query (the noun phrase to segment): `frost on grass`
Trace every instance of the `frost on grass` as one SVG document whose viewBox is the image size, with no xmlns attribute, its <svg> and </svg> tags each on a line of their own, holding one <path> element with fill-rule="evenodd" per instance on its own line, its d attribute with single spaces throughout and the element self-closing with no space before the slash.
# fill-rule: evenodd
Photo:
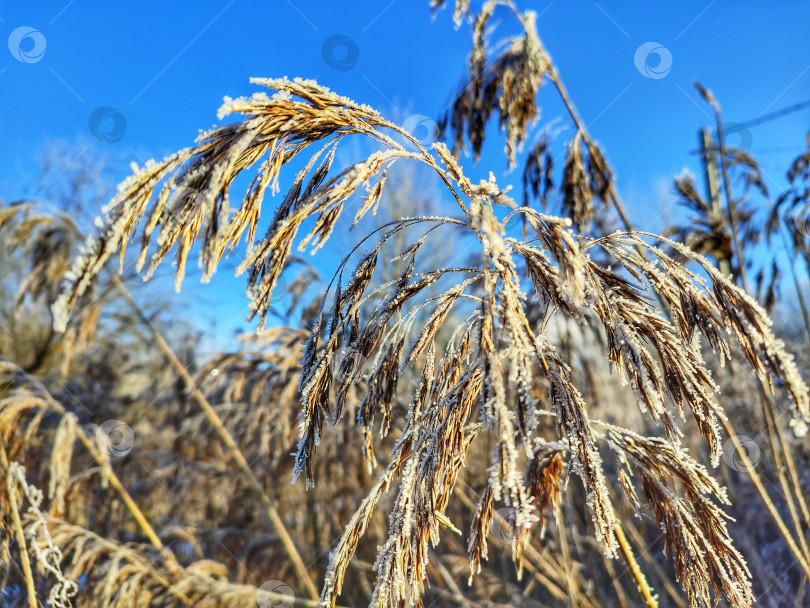
<svg viewBox="0 0 810 608">
<path fill-rule="evenodd" d="M 487 554 L 486 538 L 496 502 L 510 507 L 514 558 L 519 569 L 530 531 L 544 520 L 546 507 L 556 502 L 565 469 L 576 473 L 584 490 L 593 533 L 608 557 L 618 556 L 617 519 L 604 468 L 605 453 L 627 463 L 620 484 L 632 504 L 641 504 L 633 482 L 639 478 L 645 500 L 652 502 L 682 584 L 694 606 L 702 606 L 710 592 L 740 606 L 750 605 L 749 578 L 723 524 L 723 491 L 681 450 L 679 420 L 691 413 L 715 463 L 720 456 L 722 408 L 716 398 L 717 387 L 701 355 L 701 336 L 721 359 L 730 357 L 734 338 L 751 366 L 775 391 L 777 380 L 793 404 L 798 428 L 808 420 L 808 393 L 793 361 L 772 333 L 769 318 L 756 302 L 698 256 L 674 242 L 663 240 L 705 270 L 707 281 L 649 243 L 645 235 L 618 232 L 593 241 L 572 230 L 572 221 L 517 206 L 493 177 L 474 185 L 443 143 L 425 151 L 408 133 L 371 110 L 310 81 L 257 80 L 276 93 L 225 101 L 221 115 L 238 115 L 238 120 L 205 133 L 193 147 L 142 168 L 122 184 L 97 235 L 89 239 L 66 278 L 54 310 L 57 327 L 64 328 L 70 309 L 115 252 L 123 255 L 130 240 L 140 233 L 139 265 L 149 277 L 174 248 L 178 287 L 191 249 L 197 245 L 204 278 L 211 277 L 223 255 L 242 245 L 251 315 L 265 321 L 272 293 L 295 248 L 317 253 L 343 221 L 355 224 L 384 201 L 386 171 L 401 161 L 421 163 L 438 175 L 456 206 L 457 217 L 399 217 L 374 233 L 341 262 L 318 307 L 301 362 L 299 435 L 293 474 L 315 484 L 313 465 L 325 425 L 340 422 L 354 385 L 362 381 L 367 396 L 355 412 L 368 470 L 377 467 L 371 433 L 388 433 L 396 395 L 407 394 L 408 411 L 388 464 L 344 532 L 330 560 L 321 599 L 326 607 L 336 604 L 344 574 L 382 494 L 397 486 L 386 541 L 378 553 L 372 604 L 383 606 L 417 602 L 425 587 L 430 549 L 457 526 L 444 514 L 470 446 L 483 433 L 493 438 L 489 470 L 468 541 L 472 574 Z M 661 427 L 664 438 L 642 438 L 599 429 L 565 359 L 526 313 L 528 292 L 533 292 L 547 312 L 594 326 L 605 336 L 605 359 L 625 381 L 637 405 Z M 445 233 L 475 243 L 479 257 L 467 268 L 423 268 L 419 251 L 430 236 Z M 279 202 L 263 238 L 255 236 L 268 191 L 277 188 L 280 174 L 294 157 L 310 155 Z M 353 166 L 334 168 L 337 147 L 351 135 L 369 138 L 381 148 Z M 382 246 L 396 239 L 408 243 L 395 257 L 403 270 L 379 285 L 373 282 Z M 442 350 L 436 339 L 453 310 L 466 317 Z M 526 219 L 527 239 L 508 238 L 504 225 L 512 215 Z M 532 44 L 508 59 L 516 69 L 543 58 Z M 230 189 L 238 174 L 254 172 L 248 190 L 234 202 Z M 537 449 L 548 432 L 556 435 L 555 449 Z M 359 362 L 358 369 L 343 369 L 347 351 Z M 652 303 L 650 289 L 659 295 L 667 314 Z M 346 214 L 348 203 L 357 198 L 360 210 Z M 608 263 L 594 262 L 596 250 Z"/>
</svg>

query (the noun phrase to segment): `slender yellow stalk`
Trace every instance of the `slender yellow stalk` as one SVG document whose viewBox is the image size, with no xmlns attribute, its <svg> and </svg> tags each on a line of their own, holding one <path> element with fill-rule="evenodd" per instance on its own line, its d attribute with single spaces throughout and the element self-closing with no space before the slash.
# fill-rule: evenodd
<svg viewBox="0 0 810 608">
<path fill-rule="evenodd" d="M 647 582 L 645 576 L 636 560 L 632 549 L 625 535 L 620 522 L 616 519 L 614 531 L 619 542 L 624 557 L 636 582 L 647 608 L 658 608 L 658 602 Z"/>
<path fill-rule="evenodd" d="M 805 538 L 805 530 L 797 511 L 796 502 L 800 504 L 807 523 L 807 514 L 807 508 L 795 469 L 791 452 L 788 447 L 774 412 L 772 403 L 761 387 L 760 396 L 764 406 L 766 431 L 774 457 L 778 479 L 783 492 L 799 543 L 804 553 L 806 559 L 810 564 L 810 549 Z M 791 483 L 789 483 L 785 472 L 786 467 L 791 477 Z"/>
<path fill-rule="evenodd" d="M 734 442 L 735 448 L 747 471 L 750 476 L 752 481 L 768 511 L 794 556 L 800 565 L 806 576 L 810 577 L 810 565 L 804 556 L 769 495 L 760 476 L 755 469 L 755 464 L 751 462 L 745 450 L 738 442 Z M 731 424 L 726 420 L 720 420 L 730 437 L 735 437 L 736 434 Z"/>
<path fill-rule="evenodd" d="M 28 600 L 30 608 L 38 608 L 38 604 L 31 565 L 28 553 L 27 546 L 16 497 L 17 490 L 15 481 L 13 476 L 9 474 L 9 470 L 10 464 L 8 460 L 3 439 L 0 436 L 0 463 L 5 471 L 6 477 L 6 488 L 11 510 L 12 519 L 19 547 L 21 565 L 25 577 Z"/>
<path fill-rule="evenodd" d="M 182 570 L 173 553 L 165 547 L 158 535 L 140 508 L 126 489 L 120 479 L 109 465 L 108 461 L 99 453 L 93 440 L 89 437 L 81 426 L 75 425 L 76 435 L 88 451 L 93 459 L 99 466 L 101 474 L 113 489 L 119 494 L 127 509 L 151 544 L 164 555 L 167 565 L 176 572 Z M 30 377 L 43 392 L 43 397 L 52 409 L 62 416 L 67 415 L 64 408 L 35 378 Z M 186 596 L 178 592 L 174 594 L 185 603 L 190 601 Z M 3 459 L 5 459 L 5 451 L 3 450 Z"/>
<path fill-rule="evenodd" d="M 139 306 L 118 276 L 110 272 L 113 281 L 141 321 L 151 332 L 159 348 L 177 373 L 182 379 L 229 451 L 232 457 L 248 480 L 262 504 L 268 517 L 290 558 L 297 574 L 306 588 L 311 600 L 315 601 L 319 599 L 319 593 L 305 565 L 274 504 L 263 488 L 261 482 L 251 468 L 239 447 L 215 410 L 186 369 L 179 360 L 160 332 L 143 313 Z"/>
<path fill-rule="evenodd" d="M 614 560 L 603 555 L 603 561 L 619 602 L 622 608 L 632 608 L 628 595 L 621 581 L 621 575 L 617 572 Z"/>
<path fill-rule="evenodd" d="M 652 569 L 663 586 L 678 608 L 687 608 L 687 604 L 679 592 L 671 583 L 667 574 L 654 559 L 649 559 L 648 552 L 648 548 L 645 548 L 645 543 L 643 538 L 635 526 L 631 524 L 626 527 L 629 534 L 638 551 L 642 552 L 642 557 L 646 556 L 645 561 Z"/>
</svg>

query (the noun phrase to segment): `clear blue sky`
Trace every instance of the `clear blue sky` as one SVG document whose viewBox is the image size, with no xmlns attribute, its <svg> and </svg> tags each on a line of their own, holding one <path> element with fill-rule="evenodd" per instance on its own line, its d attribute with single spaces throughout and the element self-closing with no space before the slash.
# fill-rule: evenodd
<svg viewBox="0 0 810 608">
<path fill-rule="evenodd" d="M 160 158 L 192 142 L 199 129 L 211 127 L 224 95 L 237 96 L 257 90 L 247 82 L 250 76 L 299 76 L 313 78 L 400 121 L 412 114 L 436 116 L 446 108 L 461 78 L 470 45 L 468 26 L 455 30 L 448 9 L 432 20 L 427 0 L 389 0 L 347 3 L 297 0 L 200 0 L 196 2 L 103 2 L 62 1 L 0 2 L 0 38 L 11 41 L 0 48 L 0 192 L 4 200 L 33 195 L 27 176 L 35 174 L 40 151 L 50 142 L 65 141 L 81 155 L 104 156 L 113 163 L 111 177 L 116 181 L 125 176 L 129 162 Z M 740 122 L 810 99 L 810 3 L 708 0 L 667 3 L 554 1 L 517 2 L 540 13 L 539 32 L 590 131 L 600 141 L 617 173 L 619 190 L 639 228 L 660 229 L 661 216 L 673 215 L 670 180 L 688 165 L 696 173 L 696 130 L 710 120 L 690 83 L 697 79 L 710 88 L 723 106 L 727 121 Z M 761 161 L 771 191 L 783 188 L 785 167 L 803 148 L 810 121 L 810 108 L 751 129 L 753 154 Z M 662 78 L 646 78 L 636 67 L 633 54 L 645 42 L 657 42 L 672 54 L 671 70 Z M 358 53 L 350 69 L 336 69 L 324 59 L 324 41 L 337 33 L 348 37 Z M 506 177 L 498 141 L 475 170 L 493 169 L 500 182 L 519 184 L 519 171 Z M 102 106 L 119 112 L 102 124 L 116 141 L 99 142 L 88 125 L 92 113 Z M 543 109 L 540 128 L 561 113 L 549 90 L 539 98 Z M 346 45 L 330 56 L 339 62 Z"/>
</svg>

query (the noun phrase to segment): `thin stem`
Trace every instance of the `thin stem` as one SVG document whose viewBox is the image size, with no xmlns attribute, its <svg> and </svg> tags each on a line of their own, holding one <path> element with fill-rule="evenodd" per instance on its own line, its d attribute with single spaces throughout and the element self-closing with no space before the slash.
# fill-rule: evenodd
<svg viewBox="0 0 810 608">
<path fill-rule="evenodd" d="M 783 245 L 789 261 L 789 266 L 801 311 L 805 326 L 808 338 L 810 338 L 810 316 L 799 282 L 794 263 L 794 260 L 790 253 L 791 249 L 788 244 L 787 240 L 780 224 L 778 229 Z"/>
<path fill-rule="evenodd" d="M 744 254 L 739 235 L 736 219 L 736 207 L 733 199 L 726 155 L 726 149 L 724 143 L 724 136 L 721 111 L 719 105 L 711 99 L 710 103 L 714 110 L 716 119 L 718 143 L 719 157 L 727 205 L 726 209 L 729 223 L 732 231 L 735 252 L 737 256 L 737 263 L 744 290 L 750 293 L 746 274 Z"/>
<path fill-rule="evenodd" d="M 775 469 L 788 509 L 798 540 L 806 558 L 810 561 L 810 552 L 803 534 L 801 523 L 794 501 L 792 491 L 784 472 L 785 466 L 782 458 L 780 454 L 780 444 L 778 444 L 774 428 L 777 424 L 771 408 L 764 404 L 767 397 L 760 389 L 761 400 L 763 401 L 763 407 L 765 414 L 765 420 L 766 432 L 774 458 Z M 787 452 L 783 441 L 781 447 L 787 457 Z"/>
<path fill-rule="evenodd" d="M 634 556 L 633 551 L 625 535 L 618 518 L 615 518 L 615 526 L 614 531 L 625 559 L 636 582 L 643 598 L 647 608 L 658 608 L 658 602 L 647 582 L 645 577 L 639 565 Z"/>
<path fill-rule="evenodd" d="M 20 559 L 26 582 L 26 586 L 29 604 L 30 608 L 38 608 L 35 586 L 23 528 L 19 512 L 16 496 L 16 484 L 12 476 L 9 471 L 10 465 L 6 453 L 4 440 L 0 436 L 0 463 L 6 472 L 6 486 L 9 503 L 11 510 L 12 519 L 16 534 L 20 552 Z"/>
<path fill-rule="evenodd" d="M 740 442 L 736 441 L 734 443 L 737 454 L 742 461 L 753 483 L 764 503 L 771 517 L 776 524 L 792 553 L 797 560 L 805 574 L 810 578 L 810 565 L 797 545 L 793 537 L 770 497 L 765 487 L 761 478 Z M 729 436 L 733 437 L 737 435 L 730 423 L 721 417 L 720 421 Z"/>
<path fill-rule="evenodd" d="M 123 485 L 116 474 L 109 465 L 109 462 L 104 459 L 98 451 L 95 445 L 80 426 L 76 425 L 76 434 L 80 441 L 86 448 L 93 458 L 101 467 L 102 474 L 110 485 L 116 490 L 132 515 L 152 545 L 161 552 L 165 552 L 165 547 L 156 532 L 147 519 L 137 504 Z"/>
<path fill-rule="evenodd" d="M 449 598 L 459 605 L 468 608 L 480 607 L 480 604 L 469 599 L 465 596 L 451 574 L 447 569 L 433 550 L 431 550 L 430 555 L 431 561 L 447 589 Z M 440 597 L 445 594 L 440 592 Z"/>
<path fill-rule="evenodd" d="M 548 76 L 555 86 L 569 114 L 588 149 L 589 157 L 597 164 L 599 169 L 606 177 L 609 173 L 608 167 L 602 166 L 601 154 L 594 154 L 596 146 L 579 116 L 569 95 L 559 76 L 555 66 L 550 61 L 547 72 Z M 635 230 L 625 210 L 616 190 L 612 179 L 607 179 L 607 193 L 611 203 L 615 209 L 626 231 L 633 234 Z M 663 298 L 658 292 L 654 291 L 655 296 L 664 315 L 669 319 L 669 311 Z M 642 247 L 637 246 L 638 253 L 644 261 L 648 261 L 646 252 Z"/>
<path fill-rule="evenodd" d="M 93 459 L 99 466 L 102 475 L 109 484 L 117 491 L 125 505 L 148 540 L 155 548 L 162 553 L 168 566 L 175 571 L 183 571 L 181 567 L 171 551 L 165 547 L 154 529 L 140 508 L 123 485 L 120 479 L 98 451 L 94 442 L 87 435 L 85 431 L 81 426 L 74 424 L 74 429 L 77 437 L 88 451 Z M 30 379 L 42 392 L 42 396 L 52 410 L 61 416 L 69 415 L 61 404 L 57 401 L 40 381 L 18 366 L 19 370 L 27 375 Z M 176 595 L 185 602 L 190 601 L 179 591 Z"/>
<path fill-rule="evenodd" d="M 672 584 L 669 577 L 655 559 L 650 559 L 648 550 L 644 548 L 645 543 L 643 538 L 637 528 L 631 523 L 627 528 L 629 535 L 639 551 L 641 551 L 642 557 L 645 557 L 645 561 L 652 569 L 660 582 L 678 608 L 687 608 L 687 603 L 681 596 L 678 591 Z"/>
<path fill-rule="evenodd" d="M 527 544 L 524 550 L 524 567 L 533 572 L 534 578 L 555 598 L 559 600 L 566 600 L 569 596 L 563 589 L 566 583 L 566 574 L 560 565 L 555 560 L 551 560 L 548 556 L 537 551 L 531 544 Z M 477 508 L 473 490 L 463 480 L 459 479 L 456 484 L 459 489 L 456 494 L 471 512 L 475 512 Z M 506 520 L 496 511 L 492 512 L 492 525 L 503 526 Z"/>
<path fill-rule="evenodd" d="M 808 576 L 804 576 L 800 584 L 796 599 L 796 604 L 795 602 L 794 608 L 800 608 L 802 604 L 803 597 L 805 593 L 806 584 L 808 580 Z"/>
<path fill-rule="evenodd" d="M 765 412 L 769 438 L 777 465 L 776 470 L 785 494 L 786 502 L 805 556 L 805 564 L 810 563 L 810 553 L 795 506 L 793 495 L 788 486 L 781 463 L 780 448 L 783 453 L 796 493 L 806 519 L 807 508 L 796 473 L 792 455 L 789 450 L 778 426 L 774 403 L 763 382 L 760 378 L 759 387 Z M 720 163 L 727 205 L 728 221 L 731 227 L 739 272 L 743 287 L 750 294 L 745 267 L 745 253 L 742 246 L 737 225 L 735 204 L 732 193 L 725 148 L 721 109 L 713 97 L 708 97 L 709 102 L 715 113 L 717 128 L 718 146 Z M 776 443 L 773 433 L 774 425 L 779 436 L 779 444 Z"/>
<path fill-rule="evenodd" d="M 602 554 L 603 561 L 608 574 L 610 578 L 621 608 L 632 608 L 630 602 L 628 595 L 621 582 L 620 574 L 616 570 L 616 568 L 612 559 Z"/>
<path fill-rule="evenodd" d="M 466 206 L 452 185 L 452 181 L 446 176 L 446 172 L 439 166 L 435 159 L 419 141 L 404 129 L 393 123 L 387 123 L 386 126 L 407 139 L 415 146 L 422 156 L 414 156 L 435 170 L 450 191 L 464 214 L 469 216 L 469 212 Z"/>
<path fill-rule="evenodd" d="M 229 451 L 232 457 L 248 480 L 263 506 L 268 517 L 289 556 L 298 575 L 302 581 L 312 601 L 319 600 L 319 593 L 305 565 L 276 508 L 230 433 L 213 407 L 198 387 L 194 380 L 179 360 L 162 335 L 145 315 L 124 284 L 114 273 L 110 272 L 112 279 L 143 324 L 152 334 L 160 350 L 184 382 Z"/>
<path fill-rule="evenodd" d="M 157 534 L 140 509 L 109 465 L 96 448 L 95 444 L 87 435 L 83 428 L 76 423 L 74 427 L 76 435 L 95 461 L 101 468 L 102 474 L 110 484 L 120 495 L 125 504 L 152 545 L 161 552 L 165 549 Z M 28 376 L 42 392 L 42 396 L 52 410 L 61 416 L 68 415 L 64 407 L 55 399 L 41 382 L 32 376 Z M 23 369 L 18 367 L 22 372 L 26 373 Z"/>
<path fill-rule="evenodd" d="M 555 513 L 558 523 L 560 546 L 563 559 L 563 567 L 565 572 L 566 582 L 571 599 L 572 608 L 576 608 L 577 605 L 575 592 L 575 587 L 573 583 L 573 566 L 570 553 L 570 549 L 567 537 L 567 530 L 561 504 L 556 506 Z"/>
<path fill-rule="evenodd" d="M 799 505 L 805 524 L 810 523 L 810 516 L 804 494 L 801 486 L 792 454 L 774 412 L 772 407 L 765 407 L 766 417 L 766 423 L 768 427 L 768 432 L 773 448 L 779 475 L 798 538 L 808 560 L 810 563 L 810 550 L 805 538 L 805 531 L 795 508 L 793 493 L 796 493 L 796 501 Z M 784 455 L 785 465 L 790 476 L 793 492 L 789 488 L 778 453 L 780 448 Z M 768 396 L 763 391 L 763 397 L 767 400 Z M 778 447 L 775 443 L 778 438 Z"/>
<path fill-rule="evenodd" d="M 600 156 L 592 154 L 596 147 L 585 126 L 582 122 L 566 89 L 562 82 L 554 65 L 550 63 L 547 73 L 549 77 L 555 86 L 569 114 L 588 149 L 589 155 L 596 161 Z M 612 180 L 608 180 L 608 194 L 612 203 L 616 210 L 622 223 L 627 231 L 632 232 L 634 231 L 632 224 L 616 191 Z M 599 166 L 600 170 L 607 175 L 607 167 Z"/>
</svg>

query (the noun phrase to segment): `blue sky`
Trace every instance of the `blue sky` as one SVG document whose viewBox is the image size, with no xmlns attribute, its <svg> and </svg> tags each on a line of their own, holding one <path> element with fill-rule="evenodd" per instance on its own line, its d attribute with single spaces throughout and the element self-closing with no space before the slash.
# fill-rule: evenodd
<svg viewBox="0 0 810 608">
<path fill-rule="evenodd" d="M 69 159 L 104 158 L 113 182 L 125 177 L 128 164 L 162 157 L 191 143 L 199 130 L 213 126 L 223 96 L 247 95 L 258 89 L 247 82 L 251 76 L 300 76 L 314 79 L 401 122 L 414 114 L 436 117 L 446 109 L 462 77 L 471 41 L 467 25 L 455 30 L 448 9 L 432 20 L 427 0 L 390 0 L 349 3 L 295 0 L 200 0 L 196 2 L 102 2 L 62 1 L 0 2 L 0 37 L 11 42 L 0 47 L 0 198 L 38 195 L 47 201 L 49 191 L 33 181 L 43 147 L 60 141 L 76 152 Z M 677 216 L 670 190 L 671 179 L 685 167 L 699 169 L 694 155 L 697 129 L 711 121 L 690 82 L 697 79 L 710 88 L 721 103 L 727 122 L 744 122 L 810 99 L 810 2 L 790 1 L 775 3 L 700 0 L 675 3 L 535 2 L 517 1 L 540 14 L 538 30 L 588 128 L 602 145 L 617 174 L 617 186 L 638 228 L 659 229 L 663 218 Z M 772 193 L 781 190 L 788 163 L 802 150 L 810 122 L 810 107 L 750 129 L 753 155 L 760 160 Z M 671 69 L 661 78 L 646 78 L 633 61 L 638 47 L 653 41 L 671 53 Z M 475 169 L 470 158 L 462 162 L 475 175 L 493 169 L 500 183 L 519 183 L 519 170 L 507 176 L 500 142 L 493 142 Z M 562 113 L 550 89 L 541 94 L 540 130 Z M 99 107 L 108 141 L 100 141 L 88 123 Z M 212 304 L 227 309 L 229 318 L 241 314 L 243 301 Z M 330 53 L 323 45 L 335 34 L 348 41 Z M 513 31 L 508 13 L 502 13 L 504 34 Z"/>
</svg>

